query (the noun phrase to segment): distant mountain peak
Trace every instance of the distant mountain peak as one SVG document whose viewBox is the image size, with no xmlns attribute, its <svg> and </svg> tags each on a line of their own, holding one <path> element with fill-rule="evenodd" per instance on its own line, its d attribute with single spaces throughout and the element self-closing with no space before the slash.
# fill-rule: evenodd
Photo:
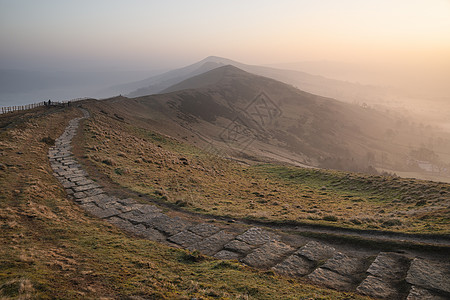
<svg viewBox="0 0 450 300">
<path fill-rule="evenodd" d="M 185 89 L 191 89 L 202 88 L 208 86 L 217 84 L 223 80 L 227 80 L 230 78 L 239 78 L 241 79 L 251 77 L 251 78 L 258 77 L 257 75 L 249 73 L 233 65 L 228 64 L 226 65 L 219 66 L 208 71 L 195 76 L 191 77 L 168 88 L 162 91 L 162 93 L 165 93 L 177 91 Z"/>
<path fill-rule="evenodd" d="M 247 73 L 247 72 L 231 64 L 228 64 L 224 65 L 216 69 L 219 70 L 219 69 L 222 70 L 231 71 L 243 73 Z M 215 71 L 213 70 L 209 71 L 211 72 Z"/>
<path fill-rule="evenodd" d="M 200 61 L 203 62 L 209 62 L 225 64 L 238 64 L 237 62 L 230 59 L 225 58 L 217 56 L 209 56 Z"/>
<path fill-rule="evenodd" d="M 211 61 L 212 60 L 224 60 L 225 58 L 218 56 L 217 56 L 211 55 L 213 56 L 209 56 L 204 59 L 205 60 Z"/>
<path fill-rule="evenodd" d="M 244 64 L 219 56 L 209 56 L 199 61 L 190 65 L 177 69 L 134 83 L 133 88 L 127 96 L 135 97 L 160 93 L 170 91 L 178 84 L 190 78 L 210 71 L 216 68 L 228 65 L 232 65 L 238 68 L 243 72 L 247 72 L 252 74 L 272 78 L 298 88 L 304 91 L 322 96 L 340 99 L 349 102 L 368 102 L 372 101 L 373 96 L 379 97 L 383 97 L 385 91 L 371 87 L 362 86 L 350 83 L 292 70 L 285 70 L 261 66 Z M 211 73 L 207 75 L 218 75 L 218 73 Z M 228 72 L 231 72 L 232 68 L 228 67 Z M 210 82 L 214 81 L 211 78 Z"/>
<path fill-rule="evenodd" d="M 210 61 L 206 61 L 196 70 L 206 69 L 205 72 L 213 69 L 219 67 L 224 66 L 225 64 L 221 62 Z"/>
</svg>

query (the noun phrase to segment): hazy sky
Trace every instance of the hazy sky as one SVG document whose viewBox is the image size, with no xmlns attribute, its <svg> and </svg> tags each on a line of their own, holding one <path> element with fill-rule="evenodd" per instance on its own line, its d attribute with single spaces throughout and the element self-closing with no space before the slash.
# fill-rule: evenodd
<svg viewBox="0 0 450 300">
<path fill-rule="evenodd" d="M 95 69 L 148 69 L 177 67 L 189 64 L 210 55 L 217 55 L 252 64 L 263 64 L 318 60 L 350 62 L 375 62 L 424 63 L 441 64 L 450 62 L 450 0 L 273 0 L 180 1 L 168 0 L 160 1 L 140 0 L 0 0 L 0 68 Z"/>
</svg>

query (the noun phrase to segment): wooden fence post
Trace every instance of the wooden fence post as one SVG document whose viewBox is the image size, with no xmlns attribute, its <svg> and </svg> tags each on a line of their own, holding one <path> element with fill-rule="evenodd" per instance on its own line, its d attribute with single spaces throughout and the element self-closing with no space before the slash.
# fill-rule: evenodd
<svg viewBox="0 0 450 300">
<path fill-rule="evenodd" d="M 38 102 L 22 105 L 16 105 L 5 107 L 1 107 L 0 114 L 3 114 L 11 112 L 27 110 L 32 109 L 38 107 L 44 106 L 46 105 L 46 101 L 40 101 L 42 102 Z M 51 102 L 51 106 L 67 107 L 69 106 L 69 102 L 71 103 L 83 100 L 88 98 L 78 98 L 67 101 L 55 101 Z"/>
</svg>

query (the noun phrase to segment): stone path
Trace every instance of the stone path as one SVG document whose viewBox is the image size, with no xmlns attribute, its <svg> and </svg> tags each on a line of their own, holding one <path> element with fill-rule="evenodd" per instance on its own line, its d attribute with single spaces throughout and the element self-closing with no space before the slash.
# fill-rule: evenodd
<svg viewBox="0 0 450 300">
<path fill-rule="evenodd" d="M 313 283 L 340 290 L 351 291 L 378 298 L 391 299 L 450 299 L 450 265 L 419 257 L 412 257 L 398 253 L 381 252 L 375 258 L 368 255 L 355 255 L 355 251 L 343 253 L 323 242 L 309 241 L 300 246 L 284 241 L 279 234 L 261 227 L 242 227 L 241 232 L 231 231 L 209 223 L 195 222 L 177 217 L 170 217 L 155 205 L 141 204 L 130 198 L 122 199 L 106 193 L 95 181 L 91 180 L 72 154 L 71 142 L 76 133 L 81 119 L 89 117 L 88 111 L 82 109 L 84 117 L 71 120 L 65 131 L 56 141 L 55 146 L 49 150 L 48 156 L 55 175 L 65 189 L 70 197 L 89 213 L 110 222 L 123 230 L 141 237 L 209 255 L 219 259 L 233 259 L 256 268 L 272 269 L 276 272 L 290 276 L 304 277 Z"/>
</svg>

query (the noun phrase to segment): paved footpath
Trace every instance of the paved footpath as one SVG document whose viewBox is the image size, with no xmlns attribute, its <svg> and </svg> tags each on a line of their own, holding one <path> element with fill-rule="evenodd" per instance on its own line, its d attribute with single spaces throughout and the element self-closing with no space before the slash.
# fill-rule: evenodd
<svg viewBox="0 0 450 300">
<path fill-rule="evenodd" d="M 278 233 L 262 227 L 242 228 L 242 232 L 231 231 L 209 223 L 195 222 L 182 218 L 169 216 L 156 206 L 149 204 L 141 204 L 130 198 L 122 199 L 106 193 L 97 183 L 92 180 L 73 155 L 71 142 L 77 131 L 80 120 L 89 117 L 89 111 L 82 109 L 84 116 L 70 121 L 65 131 L 56 141 L 55 146 L 49 150 L 48 156 L 55 175 L 67 192 L 68 196 L 88 212 L 113 224 L 125 231 L 141 237 L 194 251 L 195 250 L 218 259 L 237 260 L 252 267 L 268 269 L 290 276 L 306 277 L 309 281 L 331 288 L 347 291 L 353 291 L 361 294 L 384 299 L 450 299 L 450 265 L 427 259 L 399 253 L 381 252 L 374 257 L 369 255 L 357 255 L 357 251 L 340 252 L 329 244 L 310 240 L 299 246 L 285 241 Z"/>
</svg>

